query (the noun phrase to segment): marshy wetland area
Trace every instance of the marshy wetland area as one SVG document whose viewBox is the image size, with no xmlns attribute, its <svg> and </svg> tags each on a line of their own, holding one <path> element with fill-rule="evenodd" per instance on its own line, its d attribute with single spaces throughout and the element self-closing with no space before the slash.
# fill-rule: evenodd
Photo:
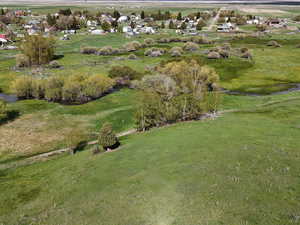
<svg viewBox="0 0 300 225">
<path fill-rule="evenodd" d="M 12 4 L 8 1 L 0 4 L 0 225 L 56 225 L 91 225 L 213 225 L 230 224 L 234 225 L 277 224 L 295 225 L 300 223 L 300 8 L 297 4 L 223 4 L 168 2 L 127 3 L 82 1 L 74 4 L 56 1 L 37 4 L 29 1 Z"/>
</svg>

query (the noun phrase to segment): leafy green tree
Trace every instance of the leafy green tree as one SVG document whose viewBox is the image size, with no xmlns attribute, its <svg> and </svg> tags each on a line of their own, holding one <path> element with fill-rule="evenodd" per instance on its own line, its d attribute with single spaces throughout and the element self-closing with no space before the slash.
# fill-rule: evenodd
<svg viewBox="0 0 300 225">
<path fill-rule="evenodd" d="M 24 55 L 29 58 L 28 59 L 29 66 L 46 64 L 48 63 L 53 59 L 54 55 L 55 40 L 51 37 L 44 37 L 44 36 L 40 34 L 38 35 L 26 35 L 25 38 L 24 42 L 20 45 L 20 49 L 23 55 Z"/>
<path fill-rule="evenodd" d="M 175 25 L 173 21 L 174 20 L 170 20 L 169 25 L 169 29 L 175 29 Z"/>
<path fill-rule="evenodd" d="M 142 77 L 144 78 L 135 85 L 140 92 L 137 106 L 136 119 L 137 130 L 145 130 L 155 126 L 159 126 L 179 121 L 196 119 L 205 113 L 218 110 L 217 109 L 219 99 L 217 90 L 218 88 L 219 77 L 213 69 L 207 66 L 202 66 L 192 59 L 190 62 L 184 61 L 176 61 L 168 63 L 157 69 L 158 75 L 153 75 Z"/>
<path fill-rule="evenodd" d="M 157 15 L 157 19 L 160 20 L 162 20 L 162 15 L 161 10 L 159 10 Z"/>
<path fill-rule="evenodd" d="M 140 17 L 141 15 L 141 19 L 145 19 L 145 13 L 146 12 L 142 11 Z"/>
<path fill-rule="evenodd" d="M 60 76 L 50 76 L 52 77 L 48 78 L 46 83 L 45 84 L 45 99 L 49 101 L 61 101 L 62 99 L 64 82 L 64 78 Z"/>
<path fill-rule="evenodd" d="M 113 17 L 117 20 L 120 18 L 121 14 L 120 15 L 119 11 L 115 10 L 113 13 Z"/>
<path fill-rule="evenodd" d="M 47 18 L 46 19 L 49 26 L 54 26 L 56 24 L 56 20 L 55 16 L 52 16 L 52 15 L 48 13 L 47 16 Z"/>
<path fill-rule="evenodd" d="M 84 131 L 82 128 L 73 127 L 71 131 L 66 135 L 66 143 L 70 150 L 71 155 L 72 154 L 75 154 L 78 149 L 84 144 L 88 137 L 88 136 L 85 129 Z"/>
<path fill-rule="evenodd" d="M 256 28 L 257 30 L 262 32 L 266 30 L 267 28 L 268 27 L 264 24 L 258 24 L 257 26 L 256 24 Z"/>
<path fill-rule="evenodd" d="M 202 20 L 201 20 L 197 23 L 196 28 L 196 29 L 200 31 L 201 29 L 202 31 L 202 28 L 206 26 L 206 23 Z"/>
<path fill-rule="evenodd" d="M 13 81 L 12 85 L 12 89 L 18 97 L 19 98 L 24 99 L 31 98 L 33 95 L 33 81 L 32 77 L 28 76 L 21 76 L 19 77 Z"/>
<path fill-rule="evenodd" d="M 181 21 L 182 19 L 182 15 L 180 11 L 177 16 L 177 20 Z"/>
<path fill-rule="evenodd" d="M 111 28 L 111 24 L 109 22 L 105 21 L 103 23 L 102 21 L 101 28 L 106 32 L 110 32 Z"/>
<path fill-rule="evenodd" d="M 168 11 L 166 11 L 164 15 L 164 19 L 167 20 L 171 18 L 171 13 Z"/>
<path fill-rule="evenodd" d="M 76 18 L 75 16 L 62 16 L 62 14 L 56 22 L 56 27 L 61 30 L 78 29 L 80 26 L 81 22 L 77 19 Z"/>
<path fill-rule="evenodd" d="M 160 28 L 163 29 L 165 29 L 165 24 L 163 20 L 161 23 L 161 24 Z"/>
<path fill-rule="evenodd" d="M 68 16 L 69 16 L 73 13 L 72 12 L 70 8 L 66 9 L 60 9 L 58 13 L 61 15 Z"/>
<path fill-rule="evenodd" d="M 298 15 L 294 17 L 293 20 L 299 22 L 300 20 L 300 15 Z"/>
<path fill-rule="evenodd" d="M 185 22 L 182 22 L 180 28 L 181 30 L 185 30 L 187 27 L 187 26 Z"/>
<path fill-rule="evenodd" d="M 136 26 L 135 22 L 133 21 L 131 21 L 130 26 L 133 30 Z"/>
<path fill-rule="evenodd" d="M 5 102 L 0 100 L 0 120 L 5 118 L 7 115 L 7 107 Z"/>
<path fill-rule="evenodd" d="M 118 139 L 113 131 L 112 126 L 110 123 L 105 123 L 102 127 L 100 131 L 99 138 L 99 145 L 100 145 L 106 150 L 107 150 L 111 149 L 119 143 L 118 140 Z"/>
<path fill-rule="evenodd" d="M 126 66 L 113 66 L 109 71 L 108 73 L 109 77 L 113 78 L 120 77 L 127 78 L 131 80 L 136 79 L 138 78 L 139 74 L 139 73 L 130 67 Z"/>
<path fill-rule="evenodd" d="M 110 23 L 105 20 L 106 21 L 102 22 L 101 27 L 105 32 L 110 32 L 111 27 Z"/>
<path fill-rule="evenodd" d="M 111 22 L 111 26 L 116 29 L 117 29 L 119 25 L 118 26 L 118 22 L 119 21 L 115 20 Z"/>
</svg>

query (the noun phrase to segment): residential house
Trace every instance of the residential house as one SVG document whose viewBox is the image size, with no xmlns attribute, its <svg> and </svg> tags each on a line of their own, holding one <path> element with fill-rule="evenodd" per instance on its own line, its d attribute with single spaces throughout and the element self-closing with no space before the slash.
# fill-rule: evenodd
<svg viewBox="0 0 300 225">
<path fill-rule="evenodd" d="M 220 32 L 230 32 L 235 30 L 236 29 L 234 25 L 233 24 L 229 22 L 230 23 L 219 24 L 217 27 L 217 31 Z"/>
</svg>

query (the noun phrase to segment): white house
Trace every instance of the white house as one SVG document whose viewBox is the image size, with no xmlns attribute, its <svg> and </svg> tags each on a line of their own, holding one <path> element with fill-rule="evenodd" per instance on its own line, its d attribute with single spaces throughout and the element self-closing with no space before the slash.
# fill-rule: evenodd
<svg viewBox="0 0 300 225">
<path fill-rule="evenodd" d="M 97 26 L 98 22 L 97 24 L 97 21 L 93 21 L 89 20 L 87 22 L 87 26 L 90 26 L 88 27 L 93 26 Z"/>
<path fill-rule="evenodd" d="M 230 23 L 225 23 L 217 26 L 217 31 L 220 32 L 229 32 L 235 30 L 235 29 L 234 25 L 229 22 Z"/>
<path fill-rule="evenodd" d="M 8 41 L 6 39 L 2 38 L 0 38 L 0 46 L 3 47 L 5 43 L 6 44 Z"/>
<path fill-rule="evenodd" d="M 251 24 L 250 25 L 254 24 L 257 25 L 262 23 L 257 19 L 252 19 L 254 20 L 247 20 L 247 24 Z"/>
<path fill-rule="evenodd" d="M 65 30 L 61 32 L 64 34 L 76 34 L 76 30 Z"/>
<path fill-rule="evenodd" d="M 128 17 L 126 16 L 121 16 L 120 18 L 119 16 L 118 22 L 122 23 L 123 22 L 127 22 L 128 21 Z"/>
<path fill-rule="evenodd" d="M 143 27 L 141 31 L 142 32 L 148 34 L 155 34 L 155 30 L 151 27 Z"/>
<path fill-rule="evenodd" d="M 122 28 L 122 32 L 127 33 L 133 32 L 133 29 L 129 26 L 125 26 Z"/>
<path fill-rule="evenodd" d="M 95 30 L 91 31 L 91 34 L 96 35 L 100 35 L 105 33 L 104 30 L 96 29 L 98 30 Z"/>
</svg>

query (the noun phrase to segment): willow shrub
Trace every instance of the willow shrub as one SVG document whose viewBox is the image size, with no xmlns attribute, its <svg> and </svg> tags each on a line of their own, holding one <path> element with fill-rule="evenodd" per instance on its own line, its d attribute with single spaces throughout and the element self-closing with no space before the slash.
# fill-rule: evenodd
<svg viewBox="0 0 300 225">
<path fill-rule="evenodd" d="M 29 98 L 44 99 L 49 101 L 69 103 L 84 103 L 98 98 L 102 96 L 113 88 L 115 84 L 114 80 L 108 77 L 100 75 L 87 75 L 76 74 L 65 77 L 61 76 L 53 76 L 45 79 L 33 78 L 29 76 L 23 76 L 18 78 L 13 82 L 12 87 L 14 91 L 19 98 L 27 99 Z"/>
</svg>

